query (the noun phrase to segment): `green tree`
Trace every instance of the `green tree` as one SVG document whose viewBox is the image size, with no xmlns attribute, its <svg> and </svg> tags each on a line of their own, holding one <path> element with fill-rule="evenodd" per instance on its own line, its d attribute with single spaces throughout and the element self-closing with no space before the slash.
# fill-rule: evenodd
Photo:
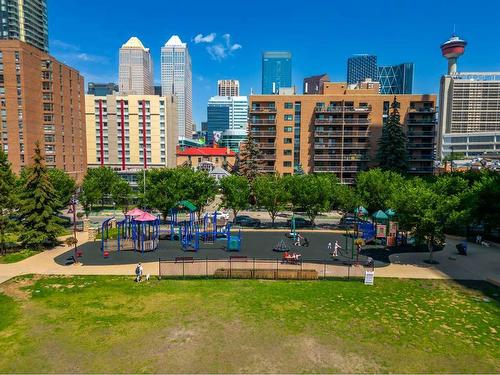
<svg viewBox="0 0 500 375">
<path fill-rule="evenodd" d="M 487 233 L 493 228 L 500 228 L 500 175 L 497 173 L 491 174 L 487 173 L 483 173 L 478 181 L 474 182 L 470 190 L 466 192 L 463 200 L 466 211 L 467 218 L 470 223 L 483 224 L 485 227 L 485 232 Z"/>
<path fill-rule="evenodd" d="M 359 200 L 356 194 L 355 189 L 350 186 L 342 184 L 338 184 L 334 186 L 334 190 L 333 192 L 335 199 L 332 206 L 333 209 L 339 209 L 345 212 L 354 213 L 355 208 L 359 207 Z"/>
<path fill-rule="evenodd" d="M 111 191 L 113 186 L 120 178 L 116 172 L 112 169 L 108 167 L 100 167 L 98 168 L 94 168 L 88 169 L 86 176 L 84 178 L 84 182 L 89 179 L 94 180 L 93 183 L 99 191 L 100 195 L 99 199 L 104 206 L 104 199 L 111 197 Z"/>
<path fill-rule="evenodd" d="M 17 208 L 16 191 L 16 179 L 14 174 L 11 169 L 11 165 L 6 154 L 0 148 L 0 242 L 1 254 L 5 254 L 6 250 L 5 241 L 6 243 L 6 232 L 16 227 L 15 226 L 15 222 L 12 220 L 11 216 Z"/>
<path fill-rule="evenodd" d="M 84 210 L 87 217 L 92 210 L 94 206 L 102 199 L 102 194 L 99 188 L 97 179 L 91 177 L 87 174 L 84 179 L 82 186 L 82 190 L 79 197 Z"/>
<path fill-rule="evenodd" d="M 250 183 L 254 181 L 256 177 L 260 175 L 259 169 L 262 165 L 261 154 L 260 150 L 252 135 L 251 130 L 249 132 L 247 140 L 243 146 L 240 153 L 238 163 L 238 174 L 247 178 L 250 182 Z"/>
<path fill-rule="evenodd" d="M 220 182 L 220 187 L 223 195 L 222 198 L 222 207 L 232 210 L 235 218 L 239 211 L 246 209 L 249 205 L 250 197 L 251 192 L 249 183 L 246 177 L 242 176 L 232 175 L 222 179 Z"/>
<path fill-rule="evenodd" d="M 391 207 L 396 210 L 398 217 L 399 225 L 402 230 L 409 231 L 415 236 L 418 243 L 423 243 L 427 244 L 431 261 L 434 246 L 444 244 L 444 234 L 446 226 L 454 219 L 454 213 L 458 209 L 460 202 L 460 197 L 456 195 L 445 196 L 440 194 L 433 190 L 431 185 L 419 179 L 412 179 L 405 182 L 404 186 L 394 192 L 391 201 Z"/>
<path fill-rule="evenodd" d="M 188 167 L 188 171 L 177 171 L 177 173 L 181 175 L 182 186 L 182 190 L 185 194 L 183 199 L 187 199 L 197 206 L 198 210 L 198 217 L 200 217 L 204 207 L 213 201 L 217 193 L 218 188 L 216 180 L 208 174 L 208 172 L 200 170 L 194 171 Z"/>
<path fill-rule="evenodd" d="M 275 175 L 266 175 L 262 176 L 258 176 L 253 183 L 253 189 L 256 199 L 257 205 L 265 209 L 269 214 L 271 218 L 273 227 L 274 227 L 275 219 L 278 212 L 283 210 L 290 201 L 291 196 L 282 177 Z"/>
<path fill-rule="evenodd" d="M 61 221 L 56 215 L 57 209 L 60 205 L 57 199 L 57 195 L 51 183 L 40 148 L 39 142 L 36 142 L 33 160 L 33 165 L 29 169 L 27 180 L 20 195 L 21 202 L 20 209 L 21 222 L 23 226 L 23 230 L 20 235 L 19 240 L 24 247 L 37 250 L 46 244 L 53 244 L 57 242 L 57 236 L 62 232 Z"/>
<path fill-rule="evenodd" d="M 386 124 L 383 125 L 382 131 L 382 135 L 379 141 L 377 157 L 380 168 L 406 174 L 408 167 L 408 156 L 406 146 L 406 138 L 400 120 L 399 109 L 400 105 L 395 96 L 394 97 Z"/>
<path fill-rule="evenodd" d="M 320 212 L 324 212 L 329 210 L 333 202 L 333 185 L 335 182 L 330 176 L 324 175 L 316 175 L 310 174 L 308 175 L 295 175 L 284 178 L 287 188 L 291 195 L 291 201 L 295 209 L 299 208 L 305 211 L 308 217 L 314 225 L 315 219 Z"/>
<path fill-rule="evenodd" d="M 111 188 L 111 196 L 113 201 L 116 205 L 121 206 L 124 213 L 128 211 L 129 206 L 132 193 L 132 190 L 128 182 L 121 178 L 118 178 L 115 182 Z"/>
<path fill-rule="evenodd" d="M 59 209 L 66 207 L 69 203 L 76 189 L 76 183 L 74 179 L 69 176 L 66 172 L 60 169 L 54 169 L 56 168 L 48 170 L 49 179 L 55 190 L 59 201 L 61 205 Z"/>
<path fill-rule="evenodd" d="M 384 171 L 380 169 L 372 169 L 368 171 L 359 173 L 356 179 L 356 194 L 358 198 L 358 207 L 360 203 L 369 210 L 370 213 L 380 210 L 391 208 L 389 202 L 392 195 L 396 190 L 400 189 L 403 184 L 404 180 L 402 176 L 395 172 L 389 171 Z"/>
</svg>

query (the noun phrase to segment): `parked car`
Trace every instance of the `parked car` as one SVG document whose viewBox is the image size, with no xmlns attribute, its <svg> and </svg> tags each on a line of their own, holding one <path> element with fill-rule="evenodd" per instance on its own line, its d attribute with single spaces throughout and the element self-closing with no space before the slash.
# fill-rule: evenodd
<svg viewBox="0 0 500 375">
<path fill-rule="evenodd" d="M 349 215 L 345 215 L 340 219 L 339 223 L 339 227 L 344 228 L 354 228 L 356 224 L 359 224 L 365 222 L 365 221 L 351 214 L 347 214 Z"/>
<path fill-rule="evenodd" d="M 312 226 L 312 221 L 306 219 L 301 217 L 295 217 L 295 228 L 303 228 Z M 288 219 L 290 220 L 287 220 L 287 226 L 290 227 L 292 222 L 292 219 Z"/>
<path fill-rule="evenodd" d="M 252 218 L 250 216 L 244 215 L 237 215 L 234 220 L 234 224 L 246 227 L 260 227 L 261 223 L 262 222 L 258 219 Z"/>
<path fill-rule="evenodd" d="M 221 211 L 217 211 L 217 219 L 220 220 L 222 219 L 229 220 L 229 214 L 227 212 Z M 215 212 L 210 212 L 208 213 L 209 217 L 213 217 Z"/>
</svg>

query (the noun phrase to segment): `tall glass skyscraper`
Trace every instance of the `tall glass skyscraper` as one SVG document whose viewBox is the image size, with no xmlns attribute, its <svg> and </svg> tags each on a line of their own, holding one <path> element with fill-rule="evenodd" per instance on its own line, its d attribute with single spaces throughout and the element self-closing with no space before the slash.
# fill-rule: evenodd
<svg viewBox="0 0 500 375">
<path fill-rule="evenodd" d="M 178 100 L 178 105 L 177 109 L 178 117 L 179 137 L 192 138 L 193 128 L 192 105 L 192 68 L 190 55 L 186 43 L 183 43 L 177 35 L 173 35 L 161 49 L 161 77 L 162 95 L 175 95 Z"/>
<path fill-rule="evenodd" d="M 279 88 L 292 87 L 292 54 L 289 52 L 264 52 L 262 58 L 262 95 L 279 93 Z"/>
<path fill-rule="evenodd" d="M 153 84 L 153 64 L 151 54 L 149 49 L 144 47 L 141 41 L 136 37 L 131 37 L 121 48 L 119 54 L 119 92 L 126 95 L 151 95 L 154 93 Z"/>
<path fill-rule="evenodd" d="M 48 28 L 47 5 L 47 0 L 2 0 L 0 8 L 0 39 L 15 39 L 26 43 L 43 51 L 48 52 Z"/>
<path fill-rule="evenodd" d="M 378 67 L 378 79 L 380 83 L 380 94 L 389 94 L 393 95 L 398 94 L 412 94 L 413 79 L 414 67 L 413 63 L 404 63 L 399 65 L 387 66 L 382 66 Z"/>
<path fill-rule="evenodd" d="M 230 97 L 224 96 L 217 96 L 210 98 L 207 108 L 207 140 L 210 144 L 214 139 L 214 132 L 219 132 L 224 138 L 224 134 L 229 130 L 235 131 L 232 134 L 240 134 L 244 140 L 246 137 L 248 122 L 248 100 L 246 96 L 234 96 Z"/>
<path fill-rule="evenodd" d="M 377 62 L 377 56 L 373 55 L 356 55 L 349 58 L 347 62 L 347 84 L 355 84 L 366 79 L 370 79 L 374 81 L 378 81 Z"/>
</svg>

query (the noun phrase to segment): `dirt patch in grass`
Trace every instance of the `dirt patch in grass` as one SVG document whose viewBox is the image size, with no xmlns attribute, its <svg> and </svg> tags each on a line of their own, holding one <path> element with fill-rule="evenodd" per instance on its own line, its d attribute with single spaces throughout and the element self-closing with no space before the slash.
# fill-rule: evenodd
<svg viewBox="0 0 500 375">
<path fill-rule="evenodd" d="M 36 275 L 26 277 L 20 277 L 12 279 L 0 285 L 0 292 L 2 292 L 8 296 L 16 300 L 23 301 L 29 300 L 31 296 L 31 291 L 28 289 L 33 286 L 36 281 L 42 278 L 42 276 Z"/>
</svg>

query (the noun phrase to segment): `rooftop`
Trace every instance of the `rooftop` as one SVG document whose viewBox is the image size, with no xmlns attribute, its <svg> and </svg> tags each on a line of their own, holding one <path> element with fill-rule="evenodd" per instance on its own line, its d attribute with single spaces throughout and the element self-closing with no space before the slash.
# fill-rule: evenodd
<svg viewBox="0 0 500 375">
<path fill-rule="evenodd" d="M 133 36 L 135 37 L 131 37 L 126 43 L 122 45 L 122 48 L 140 48 L 144 50 L 145 51 L 149 51 L 149 49 L 145 48 L 141 41 L 137 37 Z"/>
<path fill-rule="evenodd" d="M 183 150 L 178 149 L 177 156 L 234 156 L 237 154 L 233 151 L 232 151 L 227 148 L 202 147 L 201 147 L 190 147 Z"/>
<path fill-rule="evenodd" d="M 168 41 L 166 42 L 165 47 L 171 47 L 175 46 L 182 47 L 186 47 L 186 43 L 183 43 L 178 35 L 172 35 Z"/>
</svg>

